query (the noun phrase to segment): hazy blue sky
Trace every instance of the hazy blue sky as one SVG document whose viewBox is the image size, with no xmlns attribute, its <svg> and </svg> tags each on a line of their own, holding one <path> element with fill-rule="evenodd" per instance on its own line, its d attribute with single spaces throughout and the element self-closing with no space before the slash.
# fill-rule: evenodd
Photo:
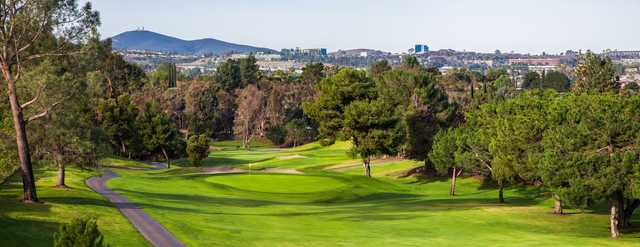
<svg viewBox="0 0 640 247">
<path fill-rule="evenodd" d="M 606 49 L 640 49 L 640 0 L 417 0 L 201 0 L 93 0 L 94 7 L 101 12 L 102 21 L 101 34 L 107 37 L 139 27 L 185 39 L 211 38 L 278 49 L 288 47 L 325 47 L 331 50 L 358 48 L 370 48 L 398 52 L 405 51 L 417 42 L 428 44 L 433 49 L 449 48 L 459 50 L 492 51 L 496 50 L 538 53 L 543 51 L 555 53 L 569 49 L 591 49 L 595 51 Z"/>
</svg>

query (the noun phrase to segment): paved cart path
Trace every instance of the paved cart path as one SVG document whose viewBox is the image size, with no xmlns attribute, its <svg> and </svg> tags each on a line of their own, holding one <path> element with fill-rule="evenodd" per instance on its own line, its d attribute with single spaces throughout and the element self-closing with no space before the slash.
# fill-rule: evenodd
<svg viewBox="0 0 640 247">
<path fill-rule="evenodd" d="M 118 176 L 109 169 L 105 171 L 105 175 L 98 177 L 93 177 L 85 181 L 87 185 L 96 192 L 102 195 L 114 204 L 123 214 L 153 246 L 160 247 L 182 247 L 186 246 L 178 240 L 166 229 L 142 210 L 142 209 L 124 197 L 114 192 L 105 186 L 107 181 Z M 161 163 L 152 163 L 152 165 L 157 167 L 154 169 L 162 169 L 166 168 L 166 165 Z"/>
</svg>

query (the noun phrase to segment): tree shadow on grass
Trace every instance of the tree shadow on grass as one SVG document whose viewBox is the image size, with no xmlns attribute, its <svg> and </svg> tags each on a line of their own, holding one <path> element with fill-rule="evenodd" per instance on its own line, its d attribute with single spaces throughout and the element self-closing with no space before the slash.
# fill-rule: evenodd
<svg viewBox="0 0 640 247">
<path fill-rule="evenodd" d="M 50 246 L 53 241 L 53 233 L 56 232 L 60 224 L 52 222 L 22 219 L 17 219 L 0 216 L 0 240 L 1 246 Z"/>
<path fill-rule="evenodd" d="M 415 177 L 417 179 L 414 181 L 409 182 L 406 184 L 415 184 L 420 185 L 427 184 L 435 182 L 444 182 L 449 181 L 450 177 L 446 176 L 436 176 L 424 175 L 420 175 Z"/>
<path fill-rule="evenodd" d="M 98 199 L 83 197 L 75 197 L 66 196 L 62 197 L 47 197 L 42 199 L 46 202 L 69 205 L 82 205 L 102 207 L 106 207 L 113 208 L 113 203 L 103 199 Z"/>
<path fill-rule="evenodd" d="M 273 159 L 272 157 L 263 159 L 256 160 L 244 159 L 240 159 L 221 157 L 208 157 L 201 161 L 201 167 L 206 167 L 229 166 L 238 166 L 247 165 L 252 163 L 256 163 L 263 162 Z M 180 167 L 193 167 L 189 161 L 182 161 L 174 163 L 173 164 Z"/>
</svg>

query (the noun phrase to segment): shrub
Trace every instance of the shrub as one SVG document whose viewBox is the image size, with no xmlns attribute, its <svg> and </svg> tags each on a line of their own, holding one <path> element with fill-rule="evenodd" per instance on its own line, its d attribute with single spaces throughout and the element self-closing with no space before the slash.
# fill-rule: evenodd
<svg viewBox="0 0 640 247">
<path fill-rule="evenodd" d="M 193 166 L 199 166 L 201 161 L 201 160 L 205 159 L 208 155 L 209 145 L 208 139 L 206 135 L 193 135 L 188 139 L 187 146 L 187 151 L 188 157 L 191 162 Z"/>
<path fill-rule="evenodd" d="M 286 140 L 286 129 L 282 126 L 277 126 L 275 127 L 269 128 L 267 131 L 266 136 L 274 145 L 278 145 L 279 146 L 284 144 Z"/>
<path fill-rule="evenodd" d="M 91 217 L 74 218 L 69 224 L 64 224 L 59 228 L 58 232 L 54 234 L 54 247 L 98 247 L 109 246 L 103 243 L 103 237 L 97 226 L 96 219 Z"/>
</svg>

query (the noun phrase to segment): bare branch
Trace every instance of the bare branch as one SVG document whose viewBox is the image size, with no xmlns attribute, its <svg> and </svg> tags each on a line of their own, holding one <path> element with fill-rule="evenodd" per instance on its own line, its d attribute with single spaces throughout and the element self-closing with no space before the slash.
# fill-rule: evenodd
<svg viewBox="0 0 640 247">
<path fill-rule="evenodd" d="M 30 122 L 47 116 L 53 108 L 61 103 L 62 103 L 62 101 L 58 101 L 50 106 L 49 108 L 44 111 L 40 113 L 35 115 L 28 118 L 28 122 Z"/>
<path fill-rule="evenodd" d="M 35 97 L 31 100 L 21 105 L 21 108 L 24 109 L 30 105 L 34 103 L 39 100 L 40 97 L 45 89 L 46 89 L 47 85 L 45 82 L 40 88 Z"/>
</svg>

